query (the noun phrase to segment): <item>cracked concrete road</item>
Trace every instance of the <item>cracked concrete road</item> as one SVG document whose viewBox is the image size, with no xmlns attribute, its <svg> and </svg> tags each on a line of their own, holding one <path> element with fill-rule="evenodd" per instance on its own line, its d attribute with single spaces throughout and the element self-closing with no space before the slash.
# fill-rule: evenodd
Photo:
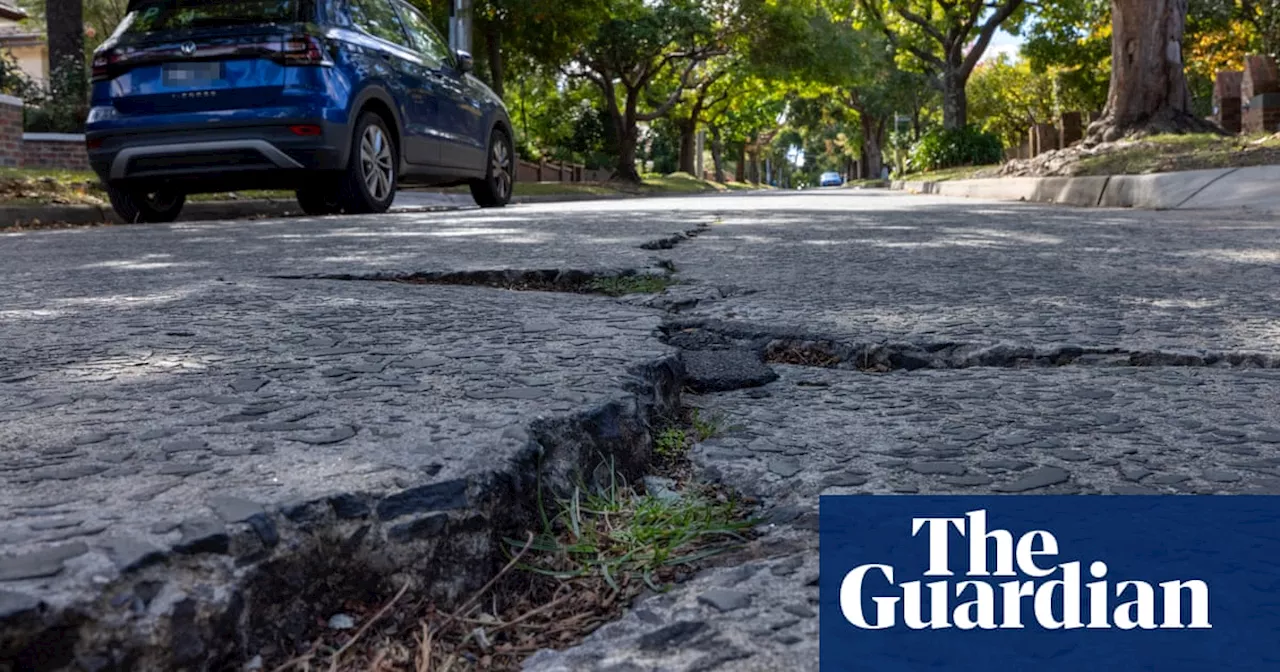
<svg viewBox="0 0 1280 672">
<path fill-rule="evenodd" d="M 335 551 L 331 537 L 377 568 L 427 567 L 432 589 L 457 593 L 494 566 L 493 531 L 518 523 L 537 454 L 572 463 L 595 445 L 642 453 L 653 413 L 677 401 L 681 384 L 662 373 L 683 348 L 722 348 L 761 354 L 780 339 L 856 348 L 872 344 L 983 353 L 979 367 L 872 373 L 774 364 L 779 379 L 757 388 L 688 398 L 735 427 L 692 451 L 700 474 L 762 498 L 776 554 L 740 567 L 716 570 L 644 604 L 568 652 L 543 652 L 528 669 L 816 669 L 816 505 L 819 494 L 840 492 L 1215 493 L 1280 491 L 1280 427 L 1271 370 L 1280 359 L 1280 329 L 1274 326 L 1280 223 L 1233 214 L 1088 210 L 943 199 L 867 191 L 710 196 L 514 207 L 506 210 L 109 228 L 12 234 L 0 236 L 0 548 L 0 649 L 30 670 L 107 663 L 195 666 L 250 657 L 219 618 L 247 608 L 223 590 L 264 559 Z M 608 297 L 285 277 L 518 269 L 651 270 L 671 262 L 682 282 L 659 297 Z M 1105 350 L 1060 369 L 1015 368 L 1021 361 L 1002 352 Z M 1206 352 L 1223 355 L 1219 366 L 1115 367 L 1116 358 L 1204 364 Z M 89 637 L 64 626 L 74 610 L 90 611 L 106 635 Z M 32 633 L 55 631 L 67 640 L 55 654 L 32 654 Z M 169 632 L 164 654 L 128 643 L 152 632 Z"/>
</svg>

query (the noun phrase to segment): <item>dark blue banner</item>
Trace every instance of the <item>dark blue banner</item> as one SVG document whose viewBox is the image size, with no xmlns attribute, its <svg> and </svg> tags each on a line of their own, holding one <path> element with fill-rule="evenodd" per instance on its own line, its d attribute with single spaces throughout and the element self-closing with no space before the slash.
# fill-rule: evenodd
<svg viewBox="0 0 1280 672">
<path fill-rule="evenodd" d="M 1224 496 L 828 496 L 821 499 L 821 670 L 988 672 L 995 670 L 1043 672 L 1280 671 L 1280 497 Z"/>
</svg>

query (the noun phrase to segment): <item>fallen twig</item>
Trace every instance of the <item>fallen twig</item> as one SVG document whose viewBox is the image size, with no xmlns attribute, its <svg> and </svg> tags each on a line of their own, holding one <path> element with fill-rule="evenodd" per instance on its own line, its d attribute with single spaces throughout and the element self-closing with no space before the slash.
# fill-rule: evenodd
<svg viewBox="0 0 1280 672">
<path fill-rule="evenodd" d="M 406 580 L 405 584 L 395 596 L 387 603 L 371 618 L 362 625 L 357 631 L 353 637 L 349 640 L 332 655 L 329 670 L 331 672 L 336 672 L 342 655 L 354 645 L 372 625 L 388 612 L 393 605 L 407 592 L 410 582 Z"/>
</svg>

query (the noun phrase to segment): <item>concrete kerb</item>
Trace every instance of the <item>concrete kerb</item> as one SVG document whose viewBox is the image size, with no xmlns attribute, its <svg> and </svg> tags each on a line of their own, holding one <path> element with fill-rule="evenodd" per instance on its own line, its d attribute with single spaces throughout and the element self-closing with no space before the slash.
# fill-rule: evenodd
<svg viewBox="0 0 1280 672">
<path fill-rule="evenodd" d="M 1271 211 L 1280 211 L 1280 191 L 1276 186 L 1280 181 L 1280 166 L 1271 165 L 1241 168 L 1236 170 L 1226 179 L 1220 179 L 1207 184 L 1180 204 L 1179 209 L 1220 209 L 1241 208 Z"/>
<path fill-rule="evenodd" d="M 1176 209 L 1191 196 L 1212 183 L 1232 173 L 1237 169 L 1214 169 L 1140 175 L 1118 175 L 1113 177 L 1099 204 L 1105 207 L 1129 207 L 1145 209 Z"/>
<path fill-rule="evenodd" d="M 1280 192 L 1274 188 L 1280 178 L 1280 166 L 1261 166 L 1248 168 L 1229 168 L 1136 175 L 1061 177 L 1013 177 L 933 182 L 919 181 L 894 181 L 890 188 L 913 193 L 988 199 L 1049 203 L 1077 206 L 1152 209 L 1221 209 L 1240 208 L 1265 211 L 1280 211 Z"/>
</svg>

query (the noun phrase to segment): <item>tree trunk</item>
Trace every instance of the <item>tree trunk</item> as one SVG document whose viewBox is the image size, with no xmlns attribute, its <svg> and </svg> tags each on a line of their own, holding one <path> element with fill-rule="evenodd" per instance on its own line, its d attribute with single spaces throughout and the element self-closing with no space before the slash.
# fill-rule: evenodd
<svg viewBox="0 0 1280 672">
<path fill-rule="evenodd" d="M 487 53 L 487 57 L 490 73 L 490 86 L 499 98 L 504 98 L 504 64 L 501 46 L 502 44 L 501 27 L 495 22 L 490 21 L 486 23 L 484 31 Z"/>
<path fill-rule="evenodd" d="M 967 97 L 965 89 L 968 78 L 960 73 L 961 65 L 957 64 L 947 64 L 947 70 L 942 77 L 943 111 L 943 124 L 945 129 L 957 129 L 964 128 L 967 124 Z"/>
<path fill-rule="evenodd" d="M 641 178 L 636 166 L 637 143 L 636 130 L 633 125 L 630 133 L 624 134 L 619 140 L 619 148 L 618 163 L 615 173 L 615 177 L 620 180 L 633 183 L 641 183 Z"/>
<path fill-rule="evenodd" d="M 695 119 L 678 119 L 675 123 L 680 132 L 678 170 L 691 175 L 695 175 L 696 167 L 696 145 L 697 125 Z"/>
<path fill-rule="evenodd" d="M 722 134 L 720 128 L 715 125 L 711 125 L 712 137 L 712 155 L 714 167 L 715 182 L 722 184 L 726 183 L 726 179 L 723 167 L 723 156 L 724 150 Z"/>
<path fill-rule="evenodd" d="M 86 97 L 87 92 L 87 76 L 85 70 L 83 6 L 82 0 L 45 0 L 51 83 L 57 97 L 70 96 Z"/>
<path fill-rule="evenodd" d="M 740 148 L 738 155 L 738 160 L 735 169 L 735 180 L 739 182 L 747 182 L 747 158 L 746 147 L 745 143 Z"/>
<path fill-rule="evenodd" d="M 883 139 L 885 128 L 885 119 L 877 118 L 865 112 L 860 114 L 863 137 L 863 151 L 864 179 L 880 179 L 883 165 L 882 156 Z"/>
<path fill-rule="evenodd" d="M 1125 136 L 1164 133 L 1211 132 L 1218 130 L 1215 126 L 1194 116 L 1191 111 L 1191 99 L 1184 72 L 1181 49 L 1189 0 L 1112 0 L 1112 70 L 1107 103 L 1101 118 L 1090 125 L 1086 145 L 1113 141 Z"/>
<path fill-rule="evenodd" d="M 634 183 L 641 183 L 641 177 L 636 167 L 637 148 L 638 142 L 637 111 L 639 94 L 639 89 L 627 89 L 626 94 L 625 106 L 620 114 L 615 105 L 611 106 L 611 114 L 615 119 L 615 127 L 618 132 L 618 163 L 615 173 L 617 179 Z"/>
</svg>

